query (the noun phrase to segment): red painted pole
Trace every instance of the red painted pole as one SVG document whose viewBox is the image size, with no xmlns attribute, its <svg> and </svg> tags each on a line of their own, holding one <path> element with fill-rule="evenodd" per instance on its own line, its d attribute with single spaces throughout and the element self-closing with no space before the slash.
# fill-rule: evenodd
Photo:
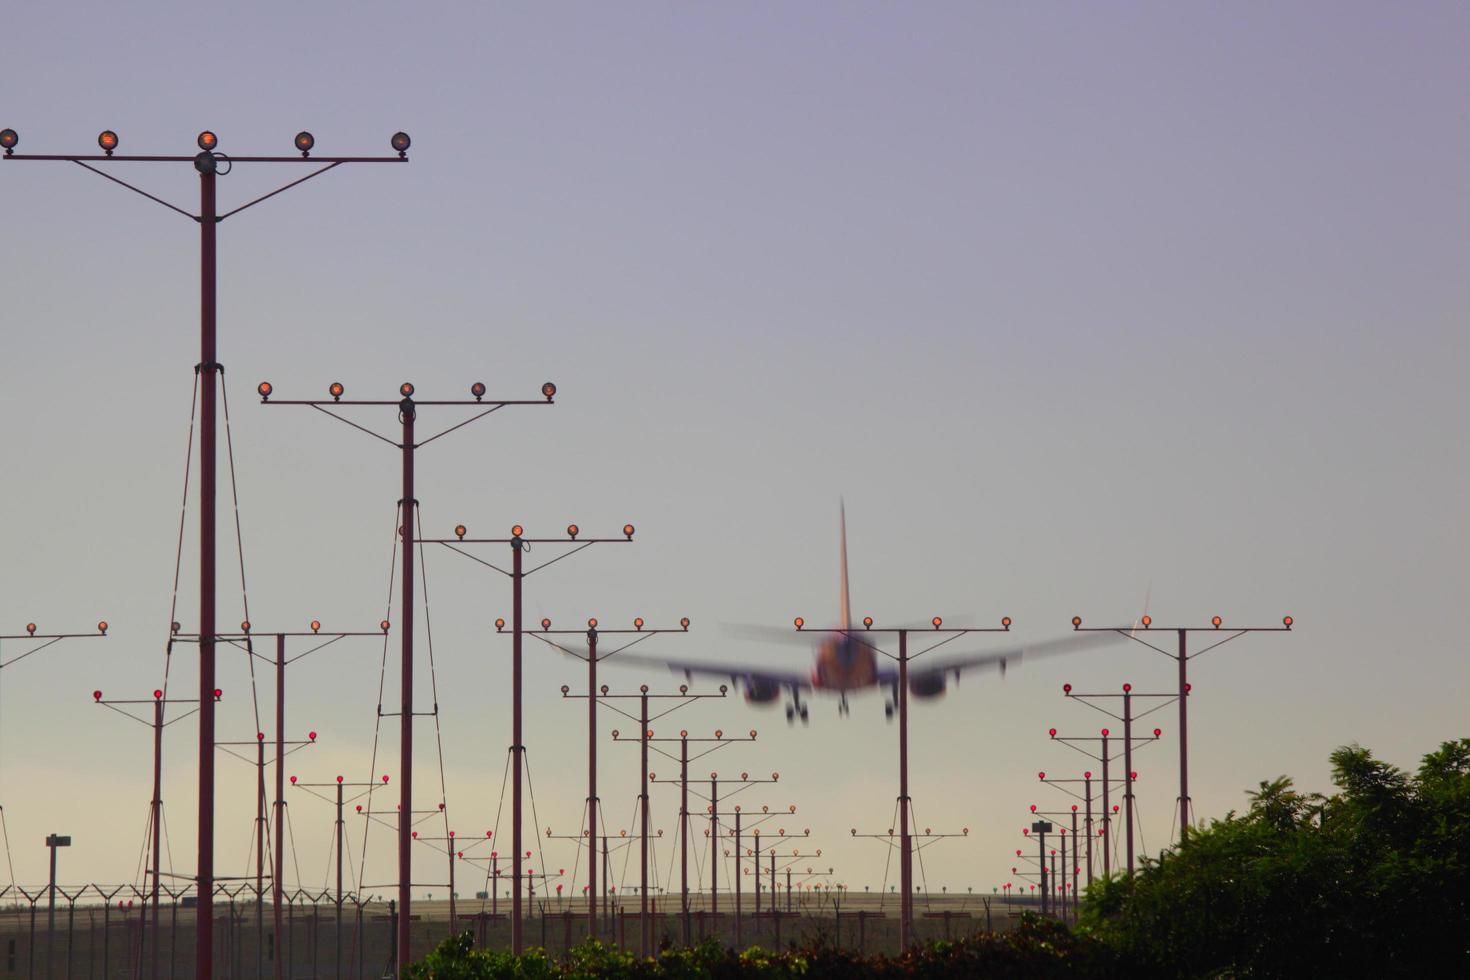
<svg viewBox="0 0 1470 980">
<path fill-rule="evenodd" d="M 1129 875 L 1133 875 L 1135 863 L 1134 830 L 1134 803 L 1131 758 L 1132 741 L 1131 734 L 1132 719 L 1131 704 L 1131 685 L 1125 683 L 1123 696 L 1124 750 L 1125 771 L 1123 779 L 1125 784 L 1124 800 L 1125 820 L 1127 825 L 1125 834 L 1127 871 Z"/>
<path fill-rule="evenodd" d="M 1180 792 L 1179 805 L 1181 842 L 1187 833 L 1190 825 L 1190 802 L 1188 786 L 1187 700 L 1189 689 L 1187 681 L 1187 631 L 1181 628 L 1178 632 L 1178 698 L 1180 731 L 1179 736 L 1179 752 Z"/>
<path fill-rule="evenodd" d="M 214 800 L 215 703 L 216 569 L 216 389 L 218 372 L 216 336 L 216 240 L 217 222 L 215 173 L 202 171 L 200 216 L 201 242 L 201 357 L 198 370 L 201 374 L 200 431 L 200 507 L 199 726 L 197 852 L 196 978 L 210 980 L 213 974 Z"/>
<path fill-rule="evenodd" d="M 1078 907 L 1079 865 L 1077 850 L 1078 815 L 1074 805 L 1072 815 L 1072 901 L 1073 919 L 1076 920 Z"/>
<path fill-rule="evenodd" d="M 718 897 L 717 876 L 719 845 L 719 837 L 718 808 L 719 804 L 718 789 L 718 778 L 712 774 L 711 781 L 711 826 L 710 830 L 711 848 L 710 856 L 711 878 L 711 904 L 710 909 L 713 917 L 718 915 Z M 716 929 L 719 921 L 716 919 Z"/>
<path fill-rule="evenodd" d="M 903 892 L 900 908 L 900 931 L 901 949 L 906 951 L 913 942 L 912 859 L 909 825 L 908 758 L 907 706 L 908 678 L 907 630 L 900 630 L 898 634 L 899 640 L 899 669 L 898 696 L 900 767 L 901 886 Z"/>
<path fill-rule="evenodd" d="M 413 700 L 414 570 L 414 427 L 416 410 L 411 397 L 404 396 L 399 412 L 402 427 L 402 492 L 401 624 L 400 805 L 398 835 L 398 867 L 397 975 L 401 976 L 412 960 L 410 920 L 411 892 Z"/>
<path fill-rule="evenodd" d="M 649 953 L 651 937 L 648 894 L 649 882 L 649 839 L 648 750 L 648 698 L 646 686 L 640 698 L 641 709 L 640 716 L 641 779 L 640 788 L 640 861 L 641 865 L 640 894 L 640 955 L 646 957 Z"/>
<path fill-rule="evenodd" d="M 1094 830 L 1092 810 L 1092 797 L 1091 776 L 1090 772 L 1084 775 L 1085 803 L 1085 825 L 1087 838 L 1086 855 L 1086 866 L 1087 882 L 1090 888 L 1093 882 L 1093 846 Z"/>
<path fill-rule="evenodd" d="M 269 822 L 266 785 L 264 732 L 257 732 L 257 808 L 256 831 L 256 880 L 257 894 L 256 907 L 258 928 L 257 939 L 263 940 L 265 847 L 264 838 L 268 832 Z M 258 975 L 263 961 L 263 948 L 257 950 Z"/>
<path fill-rule="evenodd" d="M 681 885 L 683 932 L 683 941 L 686 946 L 690 946 L 692 937 L 690 917 L 690 906 L 688 880 L 688 834 L 689 828 L 688 805 L 688 754 L 687 737 L 681 739 L 681 773 L 680 777 L 681 795 L 680 820 L 681 854 Z"/>
<path fill-rule="evenodd" d="M 522 544 L 518 535 L 512 538 L 512 598 L 513 634 L 512 657 L 512 807 L 512 904 L 511 917 L 513 954 L 520 955 L 524 950 L 521 896 L 522 880 L 522 773 L 521 768 L 522 707 Z"/>
<path fill-rule="evenodd" d="M 738 805 L 735 810 L 735 869 L 734 873 L 735 881 L 735 919 L 736 941 L 737 946 L 742 945 L 742 893 L 741 870 L 742 864 L 741 853 L 741 812 Z"/>
<path fill-rule="evenodd" d="M 343 891 L 343 849 L 345 832 L 343 786 L 342 777 L 339 775 L 336 793 L 336 884 L 335 919 L 336 969 L 338 977 L 342 976 L 342 917 L 344 896 Z"/>
<path fill-rule="evenodd" d="M 154 754 L 152 820 L 152 875 L 151 900 L 153 917 L 151 962 L 153 979 L 157 979 L 160 945 L 160 928 L 159 924 L 161 880 L 160 875 L 161 821 L 161 757 L 164 716 L 164 703 L 161 697 L 155 699 L 154 726 Z"/>
<path fill-rule="evenodd" d="M 275 773 L 275 825 L 273 883 L 273 919 L 275 932 L 274 951 L 274 977 L 279 980 L 285 976 L 282 959 L 285 951 L 285 940 L 283 914 L 283 894 L 285 815 L 284 784 L 285 677 L 285 636 L 277 633 L 276 642 L 276 696 Z"/>
<path fill-rule="evenodd" d="M 1043 916 L 1048 913 L 1047 888 L 1047 873 L 1045 839 L 1045 832 L 1039 832 L 1037 837 L 1038 841 L 1038 857 L 1040 873 L 1040 890 L 1041 912 Z"/>
<path fill-rule="evenodd" d="M 597 813 L 598 803 L 596 766 L 597 768 L 597 633 L 595 628 L 588 628 L 588 639 L 588 806 L 588 938 L 597 939 L 598 838 Z"/>
<path fill-rule="evenodd" d="M 1106 728 L 1101 738 L 1101 746 L 1103 825 L 1103 876 L 1109 876 L 1111 869 L 1111 826 L 1109 740 Z"/>
</svg>

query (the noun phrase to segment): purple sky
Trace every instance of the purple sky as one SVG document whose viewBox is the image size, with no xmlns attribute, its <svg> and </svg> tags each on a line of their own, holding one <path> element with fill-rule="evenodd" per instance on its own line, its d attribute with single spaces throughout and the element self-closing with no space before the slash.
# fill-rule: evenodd
<svg viewBox="0 0 1470 980">
<path fill-rule="evenodd" d="M 719 624 L 835 617 L 838 496 L 847 498 L 855 612 L 883 622 L 1012 618 L 1027 641 L 1064 632 L 1070 617 L 1130 623 L 1150 595 L 1157 622 L 1298 623 L 1293 636 L 1244 639 L 1197 662 L 1191 712 L 1193 798 L 1202 816 L 1244 806 L 1243 790 L 1283 772 L 1325 790 L 1327 752 L 1355 739 L 1402 765 L 1462 730 L 1470 679 L 1459 633 L 1467 598 L 1464 440 L 1470 139 L 1464 5 L 606 4 L 557 5 L 258 4 L 11 4 L 0 19 L 5 69 L 0 115 L 28 152 L 87 152 L 100 129 L 116 129 L 127 152 L 188 152 L 207 126 L 227 153 L 286 152 L 297 129 L 314 131 L 320 153 L 383 152 L 395 128 L 414 135 L 411 165 L 336 172 L 222 226 L 220 355 L 227 368 L 253 621 L 369 628 L 384 615 L 397 462 L 389 449 L 322 418 L 259 406 L 250 393 L 266 377 L 283 396 L 318 396 L 332 379 L 379 398 L 411 379 L 423 397 L 458 396 L 476 379 L 504 397 L 530 396 L 549 377 L 562 389 L 557 408 L 504 413 L 424 450 L 419 493 L 429 531 L 639 527 L 639 544 L 580 557 L 535 583 L 526 609 L 561 623 L 695 620 L 695 631 L 663 652 L 805 666 L 807 652 L 732 639 Z M 44 878 L 44 833 L 73 833 L 64 878 L 133 881 L 148 799 L 148 732 L 90 704 L 90 690 L 145 698 L 162 673 L 197 327 L 195 226 L 72 166 L 0 163 L 4 305 L 0 375 L 7 467 L 0 541 L 0 628 L 114 625 L 109 640 L 59 647 L 0 674 L 0 796 L 18 880 Z M 1028 803 L 1048 805 L 1034 774 L 1081 768 L 1045 729 L 1094 734 L 1101 717 L 1060 699 L 1060 687 L 1165 689 L 1172 666 L 1139 647 L 974 678 L 913 717 L 913 794 L 922 824 L 972 830 L 926 870 L 930 888 L 1001 884 Z M 894 734 L 871 695 L 843 723 L 820 701 L 807 731 L 739 703 L 687 709 L 690 729 L 761 729 L 759 749 L 729 748 L 716 768 L 784 773 L 771 805 L 791 804 L 850 887 L 882 881 L 883 849 L 847 839 L 847 828 L 887 829 L 896 788 Z M 452 825 L 468 836 L 493 824 L 509 732 L 507 642 L 486 637 L 509 591 L 468 563 L 432 553 L 427 568 Z M 320 730 L 323 744 L 290 760 L 302 779 L 366 778 L 381 650 L 371 644 L 318 654 L 293 679 L 291 735 Z M 583 715 L 556 694 L 575 667 L 538 654 L 528 667 L 528 736 L 540 823 L 569 832 L 582 806 Z M 165 796 L 175 870 L 192 871 L 194 729 L 170 729 Z M 1143 842 L 1152 851 L 1168 841 L 1177 756 L 1167 709 L 1164 741 L 1138 757 Z M 250 859 L 251 770 L 222 758 L 218 873 L 241 873 Z M 322 883 L 331 815 L 325 804 L 291 798 L 302 884 Z M 630 823 L 636 751 L 607 744 L 603 795 L 612 828 Z M 244 662 L 223 659 L 222 739 L 256 732 Z M 187 169 L 127 171 L 156 194 L 188 206 L 197 183 Z M 282 175 L 241 168 L 220 182 L 223 201 L 245 202 Z M 389 836 L 369 839 L 367 883 L 391 881 Z M 608 668 L 609 682 L 632 688 L 646 675 Z M 185 691 L 195 670 L 181 657 L 173 678 Z M 183 620 L 196 603 L 186 562 Z M 436 763 L 424 722 L 422 773 Z M 673 794 L 655 821 L 673 830 Z"/>
</svg>

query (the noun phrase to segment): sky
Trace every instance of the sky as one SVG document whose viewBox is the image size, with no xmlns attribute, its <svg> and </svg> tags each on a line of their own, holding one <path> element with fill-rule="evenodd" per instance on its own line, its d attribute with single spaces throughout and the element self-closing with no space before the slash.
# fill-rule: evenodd
<svg viewBox="0 0 1470 980">
<path fill-rule="evenodd" d="M 413 135 L 409 165 L 342 167 L 220 225 L 219 317 L 250 617 L 257 629 L 368 629 L 398 613 L 388 598 L 399 459 L 390 447 L 306 409 L 261 406 L 251 392 L 268 378 L 281 398 L 318 397 L 336 380 L 354 397 L 460 397 L 478 380 L 497 398 L 529 398 L 553 379 L 556 406 L 505 410 L 422 449 L 417 489 L 425 532 L 638 528 L 632 546 L 598 546 L 527 581 L 526 615 L 560 625 L 693 622 L 689 634 L 648 641 L 646 652 L 806 669 L 810 651 L 738 638 L 728 624 L 833 623 L 838 611 L 838 501 L 847 507 L 854 612 L 884 623 L 1014 623 L 1011 636 L 976 640 L 976 651 L 1048 639 L 1087 623 L 1272 625 L 1291 614 L 1295 630 L 1243 637 L 1192 666 L 1190 792 L 1201 818 L 1245 807 L 1257 782 L 1288 773 L 1307 791 L 1330 788 L 1329 751 L 1355 741 L 1402 767 L 1466 730 L 1466 408 L 1470 151 L 1463 4 L 389 4 L 44 4 L 6 4 L 0 123 L 20 133 L 19 152 L 89 152 L 105 127 L 127 152 L 189 153 L 206 127 L 227 154 L 284 153 L 303 127 L 323 154 L 383 154 L 395 129 Z M 147 699 L 164 673 L 198 335 L 197 232 L 190 221 L 71 165 L 0 162 L 0 410 L 5 413 L 0 628 L 74 632 L 107 618 L 109 636 L 62 644 L 0 670 L 0 806 L 15 880 L 45 880 L 45 833 L 71 833 L 63 880 L 137 882 L 152 764 L 147 728 L 92 704 L 91 691 Z M 1069 805 L 1034 774 L 1078 775 L 1087 762 L 1046 735 L 1093 735 L 1106 720 L 1060 691 L 1170 690 L 1174 665 L 1127 643 L 972 677 L 911 714 L 911 791 L 920 825 L 970 835 L 924 851 L 926 887 L 986 891 L 1007 881 L 1029 808 Z M 442 549 L 424 560 L 432 640 L 419 614 L 419 710 L 416 807 L 439 803 L 440 739 L 450 825 L 462 839 L 496 827 L 510 726 L 507 582 Z M 875 694 L 840 721 L 831 700 L 814 700 L 809 728 L 737 699 L 692 705 L 663 724 L 697 732 L 759 730 L 756 744 L 722 748 L 709 768 L 782 775 L 745 800 L 785 810 L 849 888 L 883 885 L 886 847 L 849 834 L 892 827 L 898 745 Z M 397 777 L 396 719 L 384 719 L 373 762 L 383 642 L 346 640 L 289 668 L 288 737 L 320 736 L 287 765 L 304 783 Z M 528 644 L 525 724 L 537 828 L 572 833 L 585 795 L 585 714 L 558 692 L 582 676 L 577 662 Z M 180 719 L 165 741 L 166 867 L 192 871 L 197 729 Z M 1136 758 L 1142 850 L 1169 842 L 1178 757 L 1173 706 L 1153 715 L 1165 736 Z M 269 674 L 222 650 L 220 739 L 244 741 L 273 728 Z M 253 768 L 221 755 L 217 874 L 252 868 Z M 331 807 L 293 791 L 288 881 L 321 888 L 330 868 Z M 614 741 L 602 731 L 602 793 L 609 828 L 631 827 L 638 752 Z M 119 176 L 188 209 L 198 181 L 188 166 L 114 165 Z M 221 623 L 243 618 L 229 483 L 222 485 Z M 391 835 L 350 824 L 369 893 L 394 881 Z M 219 180 L 221 203 L 241 204 L 302 172 L 244 165 Z M 197 628 L 197 508 L 185 514 L 178 619 Z M 603 677 L 615 690 L 672 689 L 679 676 L 609 663 Z M 171 694 L 191 691 L 198 669 L 186 649 L 171 662 Z M 673 836 L 676 794 L 654 790 L 654 824 Z M 572 868 L 573 851 L 557 842 L 533 866 Z M 414 878 L 437 882 L 443 863 L 420 848 Z M 397 701 L 395 633 L 382 700 Z M 391 435 L 391 409 L 352 417 Z"/>
</svg>

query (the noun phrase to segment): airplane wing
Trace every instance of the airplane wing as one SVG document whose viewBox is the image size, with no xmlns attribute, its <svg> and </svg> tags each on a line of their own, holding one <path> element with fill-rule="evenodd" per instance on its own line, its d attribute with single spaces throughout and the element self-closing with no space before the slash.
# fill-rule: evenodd
<svg viewBox="0 0 1470 980">
<path fill-rule="evenodd" d="M 1114 642 L 1117 638 L 1106 634 L 1083 634 L 1062 637 L 1058 639 L 1004 649 L 957 656 L 939 657 L 931 660 L 927 657 L 911 661 L 909 668 L 910 680 L 929 678 L 942 679 L 947 676 L 957 679 L 963 672 L 995 668 L 1003 674 L 1007 667 L 1025 660 L 1076 652 Z M 891 685 L 898 682 L 898 668 L 892 664 L 881 667 L 878 673 L 879 683 Z"/>
<path fill-rule="evenodd" d="M 811 678 L 807 673 L 774 669 L 766 665 L 747 665 L 674 658 L 664 658 L 625 653 L 620 653 L 603 661 L 598 664 L 653 666 L 684 674 L 687 680 L 697 676 L 728 679 L 732 685 L 737 685 L 752 700 L 774 700 L 783 690 L 807 692 L 812 689 Z"/>
</svg>

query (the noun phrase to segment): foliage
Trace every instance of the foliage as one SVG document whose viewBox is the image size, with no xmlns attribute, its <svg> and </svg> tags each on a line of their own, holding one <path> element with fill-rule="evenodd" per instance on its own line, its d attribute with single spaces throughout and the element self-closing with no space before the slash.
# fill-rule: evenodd
<svg viewBox="0 0 1470 980">
<path fill-rule="evenodd" d="M 558 978 L 564 980 L 590 980 L 594 978 L 637 978 L 641 980 L 733 980 L 740 977 L 767 980 L 832 980 L 1004 976 L 1047 978 L 1114 975 L 1117 959 L 1096 940 L 1074 934 L 1058 923 L 1027 915 L 1018 928 L 1008 933 L 988 934 L 921 947 L 899 957 L 863 956 L 822 943 L 807 948 L 775 951 L 753 946 L 739 953 L 709 938 L 691 949 L 664 948 L 657 957 L 644 959 L 596 941 L 581 944 L 559 963 L 537 949 L 517 958 L 505 953 L 474 949 L 468 932 L 445 941 L 424 960 L 409 969 L 408 980 L 510 980 L 514 978 Z"/>
<path fill-rule="evenodd" d="M 1432 964 L 1455 976 L 1470 973 L 1470 910 L 1465 899 L 1470 881 L 1470 739 L 1448 742 L 1425 757 L 1417 773 L 1404 773 L 1356 745 L 1338 749 L 1331 756 L 1336 795 L 1301 795 L 1285 777 L 1261 784 L 1245 814 L 1232 813 L 1190 833 L 1181 845 L 1144 864 L 1134 878 L 1115 877 L 1092 888 L 1083 916 L 1084 929 L 1151 973 L 1164 976 L 1416 975 Z"/>
</svg>

